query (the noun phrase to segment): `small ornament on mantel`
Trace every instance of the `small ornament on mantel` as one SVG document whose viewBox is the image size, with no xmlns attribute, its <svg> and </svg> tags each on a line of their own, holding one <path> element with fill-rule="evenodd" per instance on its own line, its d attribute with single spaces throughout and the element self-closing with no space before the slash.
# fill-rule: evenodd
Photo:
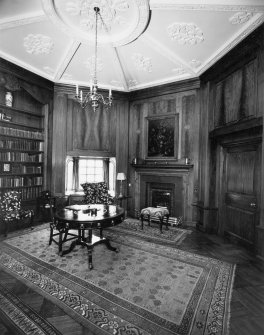
<svg viewBox="0 0 264 335">
<path fill-rule="evenodd" d="M 13 106 L 13 96 L 11 92 L 9 91 L 7 91 L 5 95 L 5 102 L 6 106 L 11 107 Z"/>
</svg>

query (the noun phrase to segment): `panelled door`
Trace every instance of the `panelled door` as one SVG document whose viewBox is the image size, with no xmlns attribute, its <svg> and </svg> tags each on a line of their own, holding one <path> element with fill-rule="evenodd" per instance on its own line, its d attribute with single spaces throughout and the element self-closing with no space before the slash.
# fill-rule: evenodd
<svg viewBox="0 0 264 335">
<path fill-rule="evenodd" d="M 220 223 L 224 232 L 235 237 L 249 246 L 253 246 L 255 241 L 255 229 L 258 219 L 258 204 L 260 185 L 260 174 L 261 160 L 260 162 L 261 146 L 260 141 L 256 140 L 251 143 L 233 143 L 224 146 L 224 153 L 222 181 L 222 197 L 221 216 Z"/>
</svg>

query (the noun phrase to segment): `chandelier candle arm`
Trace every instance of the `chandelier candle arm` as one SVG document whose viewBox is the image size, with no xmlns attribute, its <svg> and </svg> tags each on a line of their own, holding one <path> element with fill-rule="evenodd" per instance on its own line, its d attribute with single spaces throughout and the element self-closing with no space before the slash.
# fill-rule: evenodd
<svg viewBox="0 0 264 335">
<path fill-rule="evenodd" d="M 95 44 L 94 67 L 94 72 L 92 75 L 92 82 L 90 86 L 90 91 L 86 94 L 84 98 L 83 97 L 83 91 L 81 90 L 79 96 L 79 88 L 77 84 L 76 87 L 76 95 L 75 97 L 83 109 L 84 109 L 89 106 L 93 107 L 94 113 L 98 108 L 101 103 L 102 104 L 108 107 L 111 107 L 113 98 L 112 95 L 112 90 L 110 87 L 108 97 L 105 97 L 101 94 L 97 92 L 98 88 L 97 83 L 97 56 L 98 34 L 98 14 L 104 26 L 104 24 L 103 20 L 100 14 L 100 8 L 98 7 L 94 7 L 95 15 Z"/>
</svg>

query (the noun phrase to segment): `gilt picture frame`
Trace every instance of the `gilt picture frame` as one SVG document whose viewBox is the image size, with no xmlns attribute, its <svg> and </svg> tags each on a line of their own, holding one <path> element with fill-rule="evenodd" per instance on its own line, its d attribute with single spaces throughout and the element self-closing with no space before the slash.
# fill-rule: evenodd
<svg viewBox="0 0 264 335">
<path fill-rule="evenodd" d="M 178 158 L 179 129 L 179 114 L 168 114 L 166 115 L 146 117 L 146 128 L 147 138 L 145 152 L 145 158 L 148 160 L 174 160 Z"/>
</svg>

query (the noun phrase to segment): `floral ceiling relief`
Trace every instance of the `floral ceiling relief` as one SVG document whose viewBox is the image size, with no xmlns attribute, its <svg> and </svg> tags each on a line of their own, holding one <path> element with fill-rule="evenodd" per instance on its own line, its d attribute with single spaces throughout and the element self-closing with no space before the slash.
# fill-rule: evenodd
<svg viewBox="0 0 264 335">
<path fill-rule="evenodd" d="M 229 22 L 234 25 L 241 24 L 245 23 L 246 22 L 250 19 L 252 18 L 253 14 L 254 13 L 246 12 L 238 12 L 233 15 L 233 16 L 229 18 Z"/>
<path fill-rule="evenodd" d="M 173 67 L 172 72 L 176 75 L 181 75 L 186 73 L 186 71 L 181 65 L 180 67 L 174 68 Z"/>
<path fill-rule="evenodd" d="M 94 7 L 100 7 L 100 13 L 104 23 L 104 25 L 103 24 L 101 20 L 98 21 L 98 28 L 102 30 L 106 28 L 104 26 L 105 24 L 108 30 L 111 30 L 111 27 L 113 24 L 124 25 L 126 22 L 125 18 L 122 16 L 122 12 L 129 10 L 129 5 L 127 1 L 123 0 L 108 1 L 104 0 L 84 0 L 82 1 L 76 0 L 72 1 L 68 1 L 66 4 L 66 12 L 73 16 L 80 16 L 80 27 L 84 30 L 88 31 L 94 28 L 95 22 Z"/>
<path fill-rule="evenodd" d="M 197 68 L 202 65 L 201 61 L 195 59 L 191 60 L 190 65 L 190 66 L 195 69 L 196 68 Z"/>
<path fill-rule="evenodd" d="M 28 34 L 24 39 L 24 46 L 26 50 L 28 53 L 37 55 L 42 54 L 50 54 L 54 46 L 54 44 L 51 38 L 47 36 L 40 34 Z"/>
<path fill-rule="evenodd" d="M 180 45 L 194 45 L 200 43 L 204 41 L 204 38 L 202 30 L 197 26 L 193 23 L 173 23 L 167 27 L 167 31 L 169 36 L 172 40 L 176 40 Z"/>
<path fill-rule="evenodd" d="M 132 59 L 137 70 L 141 71 L 142 70 L 146 72 L 152 72 L 152 66 L 151 59 L 147 57 L 144 57 L 142 54 L 136 53 L 132 56 Z"/>
</svg>

